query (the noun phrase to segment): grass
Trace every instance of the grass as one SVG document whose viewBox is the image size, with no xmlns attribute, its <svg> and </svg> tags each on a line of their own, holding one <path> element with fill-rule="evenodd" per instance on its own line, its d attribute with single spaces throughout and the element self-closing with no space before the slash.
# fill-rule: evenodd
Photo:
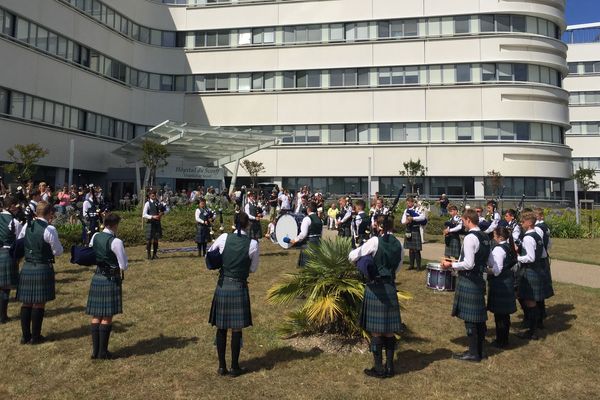
<svg viewBox="0 0 600 400">
<path fill-rule="evenodd" d="M 397 354 L 398 377 L 383 382 L 363 377 L 362 369 L 371 365 L 370 354 L 350 353 L 330 354 L 316 349 L 299 351 L 274 333 L 289 307 L 268 305 L 265 300 L 266 291 L 286 273 L 295 271 L 297 252 L 283 250 L 262 241 L 260 269 L 250 279 L 254 327 L 245 330 L 241 361 L 252 372 L 236 379 L 217 377 L 213 328 L 206 323 L 217 274 L 205 269 L 204 262 L 190 253 L 166 255 L 154 263 L 144 260 L 144 247 L 129 248 L 130 264 L 124 283 L 124 314 L 117 316 L 110 348 L 119 358 L 109 362 L 90 361 L 89 318 L 83 314 L 92 270 L 68 264 L 67 256 L 60 257 L 57 264 L 57 300 L 49 304 L 43 332 L 51 341 L 39 346 L 19 346 L 18 305 L 12 302 L 8 311 L 14 321 L 0 327 L 0 399 L 108 399 L 112 398 L 151 399 L 178 398 L 276 399 L 457 398 L 477 399 L 506 397 L 534 399 L 593 398 L 597 395 L 600 356 L 596 350 L 600 342 L 600 290 L 556 284 L 557 295 L 548 302 L 550 316 L 542 341 L 527 343 L 512 337 L 511 349 L 501 352 L 489 348 L 490 359 L 480 364 L 464 364 L 450 359 L 452 352 L 464 350 L 465 340 L 463 322 L 449 316 L 453 294 L 433 292 L 425 288 L 425 273 L 403 270 L 398 275 L 399 289 L 410 291 L 415 299 L 404 303 L 403 320 L 410 331 L 400 342 Z M 493 335 L 493 322 L 489 322 L 489 336 Z M 163 246 L 185 246 L 190 242 Z M 522 319 L 519 313 L 512 321 Z"/>
<path fill-rule="evenodd" d="M 551 257 L 554 259 L 581 263 L 597 265 L 600 265 L 600 238 L 590 239 L 572 239 L 552 238 L 552 247 L 550 251 Z M 444 243 L 443 235 L 427 235 L 426 237 L 427 241 L 433 243 Z"/>
</svg>

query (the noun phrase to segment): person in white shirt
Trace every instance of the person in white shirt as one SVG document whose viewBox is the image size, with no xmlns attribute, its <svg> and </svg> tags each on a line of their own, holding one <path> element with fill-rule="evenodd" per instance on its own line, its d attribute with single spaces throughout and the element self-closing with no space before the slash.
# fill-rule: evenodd
<svg viewBox="0 0 600 400">
<path fill-rule="evenodd" d="M 9 322 L 8 313 L 8 308 L 11 289 L 16 288 L 18 284 L 18 266 L 14 259 L 10 253 L 10 249 L 14 244 L 21 231 L 22 227 L 21 223 L 14 217 L 18 210 L 17 206 L 18 202 L 15 197 L 10 195 L 5 197 L 0 205 L 3 211 L 0 214 L 0 325 Z"/>
<path fill-rule="evenodd" d="M 292 246 L 302 246 L 299 257 L 298 264 L 299 267 L 304 267 L 308 260 L 308 258 L 304 251 L 307 245 L 311 243 L 315 245 L 319 245 L 321 240 L 323 224 L 317 213 L 317 205 L 315 202 L 311 202 L 307 209 L 308 215 L 303 218 L 299 235 L 291 243 Z"/>
<path fill-rule="evenodd" d="M 443 232 L 445 239 L 445 249 L 444 256 L 456 259 L 460 258 L 461 245 L 460 232 L 464 231 L 462 221 L 458 213 L 458 208 L 452 204 L 447 207 L 447 214 L 450 213 L 450 220 L 445 223 L 446 227 Z"/>
<path fill-rule="evenodd" d="M 343 237 L 351 237 L 352 235 L 351 231 L 352 215 L 352 207 L 346 197 L 341 197 L 338 202 L 339 204 L 339 211 L 337 215 L 336 222 L 336 229 L 338 229 L 338 236 Z"/>
<path fill-rule="evenodd" d="M 89 246 L 93 248 L 96 257 L 97 267 L 90 286 L 85 314 L 92 316 L 91 325 L 92 347 L 91 359 L 109 359 L 113 356 L 108 350 L 108 345 L 112 328 L 112 322 L 114 315 L 122 313 L 122 273 L 128 269 L 128 261 L 122 240 L 116 237 L 121 217 L 113 213 L 108 213 L 104 218 L 105 230 L 95 233 L 91 239 Z"/>
<path fill-rule="evenodd" d="M 280 204 L 280 214 L 284 214 L 288 213 L 291 209 L 291 203 L 289 193 L 287 189 L 280 193 L 278 197 Z"/>
<path fill-rule="evenodd" d="M 458 271 L 458 277 L 455 294 L 452 315 L 464 321 L 469 343 L 469 348 L 465 353 L 454 354 L 453 358 L 463 361 L 480 362 L 484 356 L 483 345 L 484 347 L 487 315 L 485 300 L 485 282 L 483 278 L 483 274 L 487 267 L 490 251 L 490 237 L 478 228 L 479 219 L 477 213 L 473 210 L 466 210 L 462 216 L 462 223 L 468 232 L 465 236 L 459 261 L 444 260 L 441 264 L 442 269 L 452 269 Z"/>
<path fill-rule="evenodd" d="M 58 232 L 54 226 L 50 225 L 54 216 L 54 208 L 48 203 L 40 200 L 36 209 L 37 218 L 25 224 L 18 238 L 24 238 L 25 262 L 20 272 L 17 298 L 22 304 L 21 310 L 22 344 L 42 344 L 45 340 L 41 333 L 46 303 L 55 299 L 55 276 L 53 266 L 55 256 L 60 256 L 63 252 L 63 248 L 59 240 Z"/>
<path fill-rule="evenodd" d="M 546 292 L 545 296 L 546 300 L 554 295 L 554 291 L 552 281 L 552 276 L 550 266 L 550 259 L 549 252 L 552 246 L 551 235 L 550 229 L 544 220 L 544 210 L 541 208 L 535 208 L 534 213 L 536 217 L 535 230 L 542 237 L 544 244 L 544 251 L 542 252 L 543 268 Z M 541 317 L 538 323 L 538 328 L 542 329 L 544 328 L 543 321 L 547 316 L 545 304 L 545 299 L 537 303 L 541 316 Z"/>
<path fill-rule="evenodd" d="M 157 199 L 157 194 L 156 190 L 151 190 L 149 194 L 149 198 L 144 206 L 142 216 L 146 220 L 145 229 L 145 234 L 147 255 L 147 259 L 158 259 L 157 254 L 159 239 L 162 239 L 162 229 L 161 220 L 164 213 L 163 207 Z M 152 247 L 152 258 L 151 255 L 151 245 Z"/>
<path fill-rule="evenodd" d="M 517 311 L 514 284 L 514 274 L 512 269 L 517 263 L 517 254 L 515 250 L 515 245 L 510 232 L 508 228 L 500 226 L 494 231 L 494 240 L 496 244 L 489 256 L 487 273 L 488 281 L 488 288 L 487 307 L 494 315 L 496 330 L 496 339 L 491 345 L 500 348 L 504 348 L 509 345 L 510 315 Z"/>
<path fill-rule="evenodd" d="M 240 211 L 236 223 L 236 231 L 230 234 L 224 233 L 215 241 L 209 249 L 208 256 L 214 251 L 218 251 L 222 257 L 222 265 L 219 271 L 219 278 L 212 302 L 209 319 L 209 323 L 217 328 L 216 343 L 219 362 L 217 373 L 222 376 L 229 374 L 235 378 L 246 371 L 238 365 L 242 339 L 242 329 L 252 325 L 250 298 L 247 281 L 249 274 L 257 271 L 259 262 L 259 248 L 258 241 L 250 238 L 247 233 L 250 221 L 246 213 Z M 231 371 L 227 370 L 225 356 L 228 330 L 232 330 L 231 339 Z"/>
<path fill-rule="evenodd" d="M 420 226 L 428 220 L 425 214 L 416 210 L 414 197 L 408 197 L 406 201 L 407 207 L 402 216 L 401 223 L 406 226 L 406 230 L 404 244 L 404 248 L 409 250 L 409 270 L 415 269 L 415 263 L 417 271 L 421 269 L 422 265 L 421 251 L 423 246 Z"/>
<path fill-rule="evenodd" d="M 490 224 L 484 232 L 491 236 L 498 225 L 501 219 L 500 213 L 497 210 L 497 203 L 493 200 L 488 201 L 486 206 L 487 208 L 488 217 L 491 219 Z"/>
</svg>

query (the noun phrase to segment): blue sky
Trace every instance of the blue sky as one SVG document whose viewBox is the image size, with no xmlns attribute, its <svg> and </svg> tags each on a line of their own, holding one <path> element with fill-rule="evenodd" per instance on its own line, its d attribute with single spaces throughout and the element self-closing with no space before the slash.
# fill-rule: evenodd
<svg viewBox="0 0 600 400">
<path fill-rule="evenodd" d="M 566 17 L 568 25 L 596 22 L 600 22 L 600 0 L 567 0 L 567 4 Z"/>
</svg>

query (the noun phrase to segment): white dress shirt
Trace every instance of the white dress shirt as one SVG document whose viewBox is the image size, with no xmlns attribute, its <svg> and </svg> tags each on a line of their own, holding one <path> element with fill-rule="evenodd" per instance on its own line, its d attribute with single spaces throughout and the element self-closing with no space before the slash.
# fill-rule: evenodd
<svg viewBox="0 0 600 400">
<path fill-rule="evenodd" d="M 494 212 L 492 221 L 491 222 L 490 226 L 486 229 L 485 233 L 491 234 L 497 227 L 501 219 L 501 217 L 499 213 L 498 212 Z"/>
<path fill-rule="evenodd" d="M 452 262 L 452 268 L 456 270 L 472 270 L 475 266 L 475 254 L 478 252 L 480 244 L 478 237 L 475 235 L 468 234 L 464 237 L 462 253 L 463 257 L 463 261 Z M 473 232 L 480 231 L 480 230 L 477 226 L 469 231 L 469 233 Z"/>
<path fill-rule="evenodd" d="M 543 242 L 544 235 L 544 233 L 543 231 L 539 226 L 535 226 L 534 228 L 535 232 L 539 235 Z M 542 250 L 542 254 L 541 258 L 547 258 L 548 256 L 548 254 L 545 247 Z M 549 245 L 548 247 L 550 247 Z"/>
<path fill-rule="evenodd" d="M 348 258 L 350 262 L 354 263 L 360 258 L 367 255 L 370 255 L 374 257 L 378 250 L 379 237 L 372 237 L 362 245 L 355 249 L 350 252 Z M 403 263 L 403 253 L 402 251 L 400 261 L 396 269 L 396 272 L 399 271 Z M 392 234 L 391 232 L 387 234 Z"/>
<path fill-rule="evenodd" d="M 198 208 L 196 208 L 195 213 L 195 220 L 196 222 L 201 224 L 205 224 L 206 221 L 205 220 L 201 218 L 201 210 Z"/>
<path fill-rule="evenodd" d="M 341 223 L 344 223 L 350 219 L 352 215 L 352 208 L 348 206 L 346 206 L 344 210 L 344 214 L 342 218 L 338 221 Z"/>
<path fill-rule="evenodd" d="M 157 201 L 149 200 L 144 205 L 142 217 L 145 219 L 150 220 L 154 219 L 153 216 L 149 214 L 149 211 L 150 203 L 158 203 Z"/>
<path fill-rule="evenodd" d="M 490 255 L 488 261 L 488 266 L 492 268 L 494 276 L 498 276 L 502 272 L 507 254 L 502 246 L 495 246 Z M 498 244 L 503 244 L 507 243 L 507 241 L 503 241 Z"/>
<path fill-rule="evenodd" d="M 256 203 L 252 202 L 248 202 L 244 207 L 244 211 L 248 216 L 250 220 L 257 220 L 256 216 L 252 215 L 251 216 L 250 209 L 250 205 L 252 204 L 256 206 Z"/>
<path fill-rule="evenodd" d="M 308 216 L 304 217 L 301 223 L 301 227 L 299 235 L 295 238 L 296 242 L 300 242 L 304 240 L 308 235 L 308 232 L 312 222 L 309 216 L 315 214 L 314 212 L 309 212 Z"/>
<path fill-rule="evenodd" d="M 522 247 L 525 251 L 525 255 L 521 256 L 518 256 L 518 261 L 522 263 L 533 263 L 535 260 L 535 253 L 537 245 L 535 240 L 532 236 L 527 236 L 528 233 L 535 232 L 535 229 L 531 229 L 526 232 L 526 236 L 523 239 L 522 243 Z"/>
<path fill-rule="evenodd" d="M 515 220 L 514 225 L 512 228 L 512 235 L 513 239 L 517 244 L 521 239 L 521 227 Z"/>
<path fill-rule="evenodd" d="M 389 212 L 388 208 L 384 207 L 382 208 L 375 208 L 373 214 L 373 215 L 371 218 L 371 225 L 374 226 L 377 216 L 382 215 L 387 215 Z"/>
<path fill-rule="evenodd" d="M 278 197 L 281 203 L 281 207 L 280 205 L 281 210 L 289 210 L 291 209 L 290 200 L 289 196 L 283 193 L 281 193 Z"/>
<path fill-rule="evenodd" d="M 548 232 L 548 243 L 547 250 L 550 250 L 552 246 L 552 243 L 550 235 L 550 230 L 547 226 Z M 545 222 L 543 221 L 545 220 L 540 220 L 536 221 L 536 224 L 535 224 L 538 229 L 541 230 L 541 228 L 537 227 L 539 225 Z M 543 234 L 543 231 L 542 232 Z M 543 239 L 543 236 L 542 237 Z"/>
<path fill-rule="evenodd" d="M 43 235 L 44 241 L 50 245 L 52 251 L 54 256 L 59 256 L 63 254 L 64 250 L 60 242 L 58 233 L 55 227 L 49 224 L 46 228 Z M 24 238 L 27 230 L 28 224 L 26 223 L 20 233 L 18 237 L 19 239 Z M 48 223 L 48 221 L 42 218 L 36 218 L 42 221 Z"/>
<path fill-rule="evenodd" d="M 111 244 L 111 248 L 112 252 L 116 255 L 119 267 L 122 271 L 126 271 L 128 268 L 128 260 L 127 256 L 125 252 L 124 244 L 122 240 L 116 237 L 115 237 Z M 113 236 L 115 236 L 114 232 L 107 228 L 105 228 L 102 232 L 110 234 Z M 93 235 L 91 241 L 90 239 L 89 247 L 93 247 L 93 242 L 95 237 L 98 233 L 98 232 Z"/>
<path fill-rule="evenodd" d="M 250 243 L 249 249 L 248 253 L 251 261 L 250 272 L 253 273 L 257 271 L 259 263 L 259 248 L 258 241 L 252 239 Z M 218 249 L 221 254 L 223 253 L 228 233 L 223 233 L 218 237 L 210 247 L 208 251 L 212 251 Z M 242 235 L 248 235 L 243 229 L 241 232 Z M 237 230 L 236 232 L 231 234 L 237 234 Z"/>
<path fill-rule="evenodd" d="M 9 222 L 8 227 L 9 231 L 13 231 L 17 239 L 20 235 L 23 227 L 21 223 L 16 219 L 13 217 L 11 221 Z M 2 214 L 8 215 L 12 217 L 12 213 L 11 215 L 10 212 L 6 211 L 2 211 Z M 3 246 L 7 248 L 11 246 Z"/>
<path fill-rule="evenodd" d="M 449 228 L 449 232 L 454 233 L 462 231 L 463 227 L 463 224 L 461 218 L 457 215 L 452 218 L 453 223 L 454 222 L 458 224 L 455 227 L 451 228 Z"/>
</svg>

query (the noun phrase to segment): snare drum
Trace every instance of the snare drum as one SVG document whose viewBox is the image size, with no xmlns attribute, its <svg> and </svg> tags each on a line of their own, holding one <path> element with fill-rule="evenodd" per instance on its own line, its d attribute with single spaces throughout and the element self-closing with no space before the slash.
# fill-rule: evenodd
<svg viewBox="0 0 600 400">
<path fill-rule="evenodd" d="M 428 288 L 439 291 L 454 291 L 456 283 L 456 277 L 453 275 L 451 270 L 444 270 L 440 267 L 440 263 L 427 263 L 427 279 L 426 284 Z"/>
<path fill-rule="evenodd" d="M 290 249 L 291 245 L 290 241 L 296 239 L 300 232 L 301 224 L 305 216 L 304 214 L 300 214 L 288 213 L 289 214 L 284 214 L 279 217 L 276 223 L 275 230 L 275 237 L 277 242 L 281 247 L 285 249 Z"/>
</svg>

